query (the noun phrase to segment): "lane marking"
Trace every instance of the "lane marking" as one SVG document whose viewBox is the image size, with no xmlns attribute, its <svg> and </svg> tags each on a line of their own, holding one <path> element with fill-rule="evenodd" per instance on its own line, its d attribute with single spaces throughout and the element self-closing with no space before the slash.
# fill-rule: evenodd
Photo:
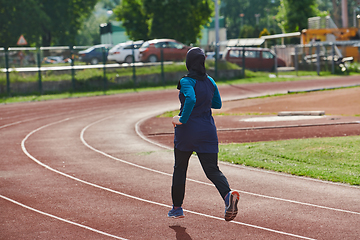
<svg viewBox="0 0 360 240">
<path fill-rule="evenodd" d="M 2 195 L 0 195 L 0 198 L 4 198 L 3 199 L 18 205 L 22 207 L 40 214 L 56 219 L 64 222 L 73 225 L 89 230 L 103 235 L 111 237 L 116 239 L 127 240 L 127 239 L 117 236 L 101 231 L 84 225 L 74 222 L 64 219 L 48 213 L 44 212 L 28 206 L 9 198 Z"/>
<path fill-rule="evenodd" d="M 4 128 L 18 124 L 22 123 L 23 122 L 25 121 L 18 121 L 16 122 L 12 122 L 14 123 L 7 124 L 0 126 L 0 129 Z"/>
<path fill-rule="evenodd" d="M 265 198 L 282 201 L 307 206 L 319 208 L 341 212 L 360 215 L 360 212 L 356 212 L 348 210 L 339 209 L 330 207 L 323 206 L 309 203 L 301 202 L 294 200 L 285 199 L 281 198 L 264 195 L 235 189 L 235 190 L 244 194 L 252 195 L 255 196 Z M 135 126 L 135 130 L 138 135 L 143 139 L 146 141 L 163 148 L 170 150 L 172 150 L 173 149 L 165 145 L 158 143 L 147 138 L 145 136 L 141 131 L 140 128 L 141 123 L 146 120 L 146 118 L 137 122 Z M 212 184 L 199 181 L 188 178 L 187 179 L 187 180 L 199 183 L 206 185 L 213 186 Z M 106 156 L 109 154 L 107 154 L 95 149 L 95 150 L 96 151 Z M 226 163 L 222 163 L 229 166 L 230 164 Z M 122 160 L 120 161 L 127 163 L 126 161 Z M 116 158 L 111 156 L 111 158 L 116 159 Z M 168 175 L 172 176 L 172 173 Z M 91 147 L 91 149 L 94 149 L 94 148 Z"/>
<path fill-rule="evenodd" d="M 72 176 L 52 168 L 49 166 L 43 163 L 30 154 L 25 147 L 25 143 L 30 136 L 35 133 L 47 127 L 70 120 L 70 117 L 62 120 L 45 125 L 36 129 L 32 131 L 22 140 L 21 145 L 23 152 L 31 159 L 38 164 L 51 171 L 59 174 L 63 176 L 82 183 L 91 186 L 123 196 L 140 201 L 151 204 L 168 208 L 171 208 L 172 206 L 153 201 L 141 198 L 121 192 L 86 181 Z M 283 235 L 300 238 L 301 239 L 314 240 L 314 239 L 298 235 L 276 230 L 259 226 L 236 221 L 231 221 L 231 223 L 249 227 Z M 219 220 L 226 221 L 222 218 L 188 210 L 183 210 L 186 212 L 201 216 Z M 81 133 L 82 136 L 85 128 L 86 130 L 88 127 L 112 117 L 112 116 L 102 119 L 97 121 L 85 127 Z M 112 156 L 97 150 L 97 152 L 101 153 L 106 156 L 111 156 L 112 159 L 118 159 Z M 152 171 L 162 173 L 166 175 L 170 174 L 165 173 L 155 170 L 150 169 Z M 123 160 L 120 160 L 125 163 L 130 163 Z M 145 167 L 141 167 L 145 169 L 149 169 Z M 131 163 L 131 165 L 137 165 L 135 164 Z"/>
</svg>

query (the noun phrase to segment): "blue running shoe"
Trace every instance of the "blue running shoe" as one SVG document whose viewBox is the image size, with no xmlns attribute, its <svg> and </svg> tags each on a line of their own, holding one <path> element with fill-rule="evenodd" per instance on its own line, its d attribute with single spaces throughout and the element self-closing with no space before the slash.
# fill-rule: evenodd
<svg viewBox="0 0 360 240">
<path fill-rule="evenodd" d="M 238 212 L 238 210 L 237 206 L 240 196 L 238 192 L 236 191 L 231 191 L 226 195 L 225 200 L 225 219 L 226 221 L 230 221 L 234 219 L 236 216 Z"/>
<path fill-rule="evenodd" d="M 180 207 L 176 209 L 173 207 L 168 213 L 168 217 L 175 218 L 183 218 L 185 217 L 183 211 L 182 207 Z"/>
</svg>

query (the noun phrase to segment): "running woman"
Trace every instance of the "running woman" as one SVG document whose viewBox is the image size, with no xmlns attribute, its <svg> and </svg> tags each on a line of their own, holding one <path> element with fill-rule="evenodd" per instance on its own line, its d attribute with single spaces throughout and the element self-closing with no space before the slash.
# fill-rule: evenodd
<svg viewBox="0 0 360 240">
<path fill-rule="evenodd" d="M 174 153 L 175 161 L 172 181 L 171 196 L 172 194 L 173 207 L 168 213 L 168 217 L 177 218 L 184 218 L 182 206 L 185 193 L 185 186 L 188 163 L 193 152 L 196 152 L 206 176 L 215 186 L 224 200 L 225 204 L 225 221 L 232 221 L 236 216 L 238 211 L 237 206 L 239 199 L 239 193 L 230 189 L 228 181 L 218 167 L 218 140 L 216 128 L 212 114 L 211 108 L 220 109 L 222 105 L 221 98 L 216 83 L 211 77 L 206 74 L 205 63 L 205 55 L 201 48 L 195 47 L 187 51 L 186 62 L 188 73 L 178 82 L 179 98 L 181 105 L 179 115 L 173 118 L 172 123 L 175 129 L 174 144 Z"/>
</svg>

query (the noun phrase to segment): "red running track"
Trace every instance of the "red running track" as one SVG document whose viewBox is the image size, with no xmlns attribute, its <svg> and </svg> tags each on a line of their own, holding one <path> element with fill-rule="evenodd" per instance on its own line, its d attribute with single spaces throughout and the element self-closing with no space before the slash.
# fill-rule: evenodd
<svg viewBox="0 0 360 240">
<path fill-rule="evenodd" d="M 186 217 L 180 220 L 168 219 L 166 215 L 171 206 L 170 190 L 173 161 L 173 151 L 144 140 L 137 130 L 142 121 L 161 112 L 178 108 L 177 89 L 164 91 L 137 93 L 108 96 L 14 104 L 0 105 L 0 139 L 1 143 L 0 180 L 0 239 L 231 239 L 357 239 L 360 235 L 360 188 L 341 184 L 337 184 L 222 163 L 220 167 L 228 179 L 232 188 L 240 192 L 239 215 L 231 222 L 225 222 L 223 218 L 224 204 L 217 191 L 206 178 L 196 158 L 190 161 L 184 209 Z M 360 77 L 347 77 L 268 84 L 226 85 L 220 87 L 220 92 L 224 100 L 315 88 L 331 87 L 360 84 Z"/>
</svg>

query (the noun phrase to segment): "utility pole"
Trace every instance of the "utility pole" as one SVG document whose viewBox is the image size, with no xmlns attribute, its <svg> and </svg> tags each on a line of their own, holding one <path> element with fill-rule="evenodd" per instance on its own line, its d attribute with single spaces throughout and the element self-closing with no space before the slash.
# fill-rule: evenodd
<svg viewBox="0 0 360 240">
<path fill-rule="evenodd" d="M 259 20 L 260 14 L 255 14 L 256 20 L 256 25 L 259 25 Z"/>
<path fill-rule="evenodd" d="M 243 27 L 243 23 L 244 13 L 242 13 L 239 15 L 241 18 L 241 31 Z"/>
<path fill-rule="evenodd" d="M 218 64 L 219 46 L 219 15 L 218 0 L 214 0 L 215 2 L 215 76 L 216 78 L 218 74 L 217 72 Z"/>
<path fill-rule="evenodd" d="M 348 28 L 348 15 L 347 0 L 342 0 L 341 2 L 342 8 L 341 6 L 342 12 L 342 22 L 343 28 Z"/>
</svg>

